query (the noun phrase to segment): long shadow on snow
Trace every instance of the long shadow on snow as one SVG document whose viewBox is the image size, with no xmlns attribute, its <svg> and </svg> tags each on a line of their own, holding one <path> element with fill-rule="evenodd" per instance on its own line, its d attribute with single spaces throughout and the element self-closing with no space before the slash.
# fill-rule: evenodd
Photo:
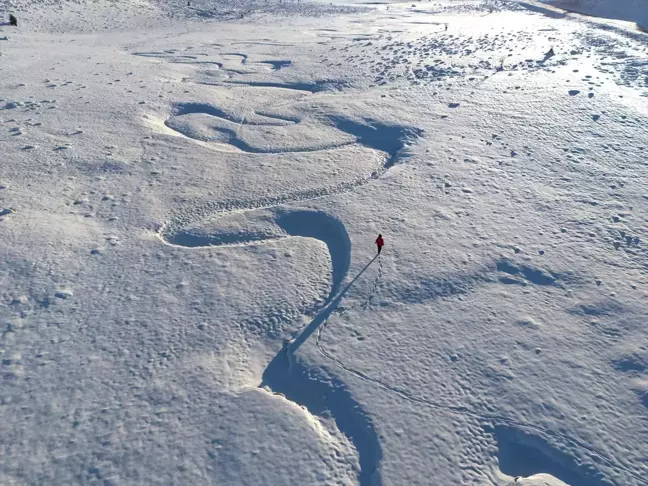
<svg viewBox="0 0 648 486">
<path fill-rule="evenodd" d="M 329 298 L 329 302 L 325 305 L 289 346 L 289 350 L 293 355 L 303 343 L 323 324 L 327 321 L 330 316 L 337 308 L 343 297 L 359 278 L 377 258 L 377 254 L 356 276 L 340 293 L 336 295 L 333 299 Z"/>
<path fill-rule="evenodd" d="M 314 93 L 326 91 L 332 91 L 340 89 L 346 86 L 344 82 L 336 80 L 322 80 L 311 83 L 305 82 L 274 82 L 252 81 L 225 81 L 223 84 L 229 85 L 265 88 L 273 88 L 284 89 Z M 200 83 L 203 84 L 210 84 L 208 83 Z"/>
<path fill-rule="evenodd" d="M 312 415 L 321 416 L 330 415 L 335 421 L 338 428 L 355 446 L 359 456 L 360 474 L 359 473 L 360 486 L 380 486 L 382 483 L 378 467 L 382 457 L 380 442 L 372 421 L 341 380 L 321 369 L 307 366 L 296 359 L 291 360 L 297 350 L 333 313 L 346 293 L 377 258 L 375 256 L 338 295 L 326 305 L 300 334 L 293 343 L 279 352 L 264 371 L 261 386 L 267 386 L 274 392 L 282 394 L 292 401 L 305 407 Z"/>
</svg>

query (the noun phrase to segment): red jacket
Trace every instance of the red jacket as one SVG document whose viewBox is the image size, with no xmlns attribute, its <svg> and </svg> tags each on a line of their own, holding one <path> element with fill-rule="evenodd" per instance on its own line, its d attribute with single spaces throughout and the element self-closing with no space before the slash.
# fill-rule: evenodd
<svg viewBox="0 0 648 486">
<path fill-rule="evenodd" d="M 384 241 L 382 237 L 378 237 L 375 241 L 375 242 L 378 247 L 382 247 L 384 245 Z"/>
</svg>

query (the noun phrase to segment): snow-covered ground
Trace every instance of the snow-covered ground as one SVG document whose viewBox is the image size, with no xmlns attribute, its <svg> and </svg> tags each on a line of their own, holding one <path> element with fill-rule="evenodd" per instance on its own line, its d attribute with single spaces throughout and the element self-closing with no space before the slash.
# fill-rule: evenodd
<svg viewBox="0 0 648 486">
<path fill-rule="evenodd" d="M 530 3 L 459 1 L 410 3 L 208 2 L 75 2 L 11 0 L 19 27 L 0 26 L 0 484 L 361 485 L 635 486 L 648 484 L 648 35 L 615 23 L 562 13 Z M 381 256 L 376 258 L 374 240 L 380 232 L 387 242 Z"/>
</svg>

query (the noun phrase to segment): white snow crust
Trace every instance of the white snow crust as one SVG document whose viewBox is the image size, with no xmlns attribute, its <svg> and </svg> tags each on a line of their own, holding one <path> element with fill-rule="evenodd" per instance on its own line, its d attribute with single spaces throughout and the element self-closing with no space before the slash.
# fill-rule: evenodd
<svg viewBox="0 0 648 486">
<path fill-rule="evenodd" d="M 19 26 L 0 25 L 0 485 L 355 485 L 640 486 L 648 483 L 648 35 L 627 24 L 577 15 L 533 2 L 463 0 L 423 2 L 197 1 L 10 1 L 4 14 L 15 13 Z M 588 0 L 591 14 L 637 22 L 645 17 L 613 15 L 624 3 Z M 387 244 L 378 258 L 373 240 L 381 232 Z M 645 2 L 636 1 L 625 10 L 636 13 Z"/>
</svg>

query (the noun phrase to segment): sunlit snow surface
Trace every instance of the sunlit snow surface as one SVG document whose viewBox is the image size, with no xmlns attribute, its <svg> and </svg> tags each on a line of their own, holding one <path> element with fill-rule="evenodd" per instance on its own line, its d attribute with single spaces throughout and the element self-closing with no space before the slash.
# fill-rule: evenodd
<svg viewBox="0 0 648 486">
<path fill-rule="evenodd" d="M 0 26 L 0 484 L 399 485 L 635 486 L 648 484 L 648 74 L 648 35 L 628 26 L 568 13 L 534 3 L 464 2 L 354 4 L 294 2 L 15 2 L 19 27 Z M 387 244 L 377 259 L 374 240 L 381 232 Z"/>
</svg>

